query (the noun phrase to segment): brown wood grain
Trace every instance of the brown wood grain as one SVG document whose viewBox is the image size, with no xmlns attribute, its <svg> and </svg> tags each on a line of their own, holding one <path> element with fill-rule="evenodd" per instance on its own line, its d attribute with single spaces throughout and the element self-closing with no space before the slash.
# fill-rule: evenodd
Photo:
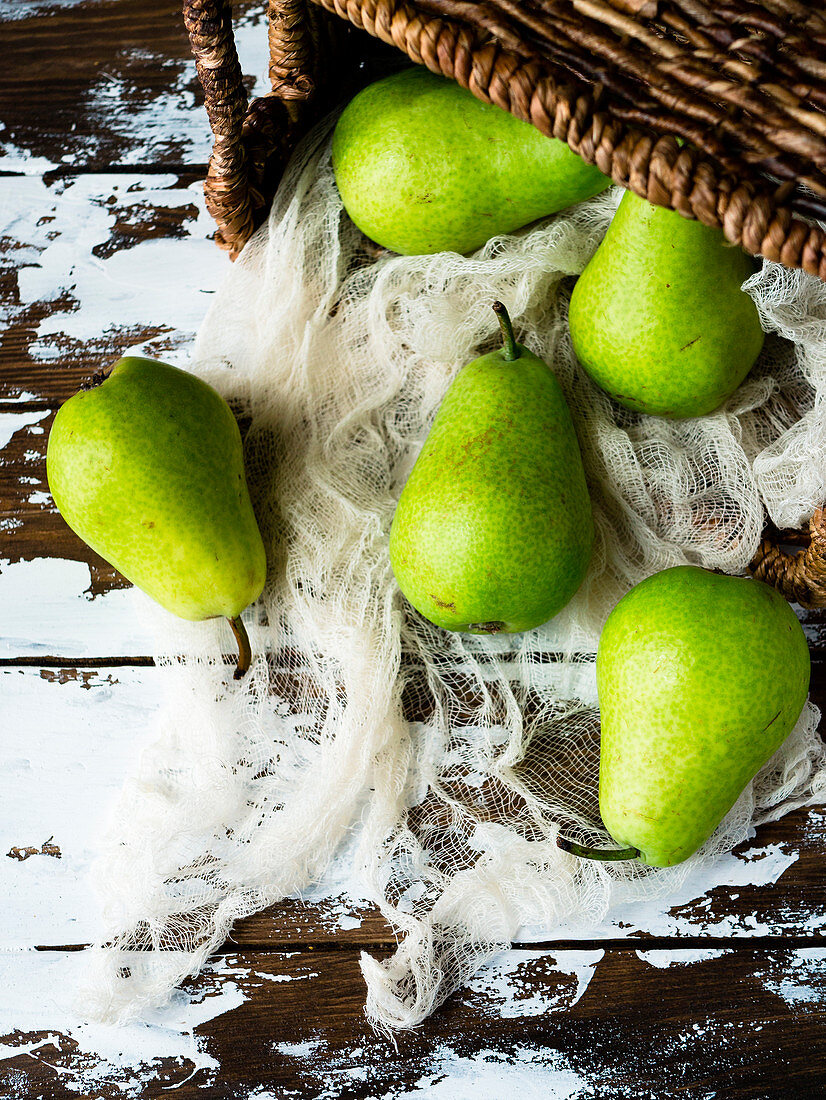
<svg viewBox="0 0 826 1100">
<path fill-rule="evenodd" d="M 247 1100 L 252 1097 L 354 1100 L 428 1096 L 508 1100 L 513 1096 L 563 1096 L 571 1100 L 663 1100 L 684 1095 L 696 1100 L 802 1100 L 822 1096 L 826 1056 L 826 954 L 823 949 L 804 952 L 753 944 L 700 959 L 675 951 L 669 960 L 613 948 L 586 958 L 568 952 L 511 954 L 451 997 L 421 1028 L 389 1038 L 373 1033 L 363 1015 L 365 990 L 356 952 L 316 950 L 289 955 L 250 952 L 228 957 L 186 987 L 207 996 L 229 977 L 247 998 L 241 1006 L 196 1028 L 198 1046 L 221 1068 L 202 1070 L 187 1081 L 192 1063 L 166 1059 L 142 1071 L 141 1097 L 151 1100 L 173 1093 L 182 1100 Z M 13 1033 L 0 1041 L 17 1045 L 46 1038 L 35 1059 L 25 1054 L 0 1064 L 0 1093 L 7 1100 L 76 1100 L 78 1082 L 70 1076 L 84 1060 L 74 1040 L 54 1033 Z M 123 1083 L 113 1077 L 95 1086 L 95 1098 L 122 1097 Z M 590 963 L 594 972 L 581 997 L 576 970 Z"/>
<path fill-rule="evenodd" d="M 175 0 L 102 0 L 98 2 L 32 6 L 24 2 L 0 12 L 0 40 L 4 59 L 0 75 L 0 138 L 33 155 L 73 169 L 109 170 L 121 164 L 189 165 L 206 163 L 203 156 L 193 161 L 189 129 L 184 118 L 179 136 L 165 132 L 147 138 L 135 123 L 137 115 L 150 124 L 152 106 L 161 96 L 174 96 L 182 108 L 202 111 L 203 100 L 182 19 L 180 3 Z M 261 7 L 250 0 L 235 0 L 236 18 Z M 139 161 L 135 159 L 134 142 L 147 143 Z M 193 123 L 203 130 L 203 115 Z"/>
<path fill-rule="evenodd" d="M 12 177 L 0 178 L 0 208 L 14 209 L 16 216 L 0 240 L 0 401 L 27 407 L 59 405 L 97 372 L 108 368 L 131 347 L 145 346 L 143 353 L 164 359 L 174 349 L 188 346 L 211 297 L 198 291 L 203 249 L 214 266 L 208 281 L 217 282 L 217 272 L 228 264 L 203 234 L 210 231 L 197 223 L 202 202 L 199 172 L 183 169 L 173 174 L 66 175 L 48 187 L 42 181 Z M 181 266 L 188 280 L 182 289 L 165 271 L 163 258 L 135 254 L 136 246 L 179 242 Z M 149 279 L 153 263 L 160 266 L 156 278 L 169 281 L 160 307 L 141 313 L 142 281 Z M 182 295 L 190 306 L 190 331 L 179 331 L 168 319 L 177 315 L 175 295 Z M 83 336 L 72 331 L 77 312 L 86 310 Z M 87 284 L 97 276 L 102 299 L 97 298 Z M 31 274 L 39 278 L 35 292 L 28 287 Z M 63 252 L 55 267 L 54 249 Z M 110 274 L 103 269 L 109 263 L 116 265 Z M 148 322 L 135 319 L 157 313 Z M 168 315 L 162 302 L 169 301 Z"/>
<path fill-rule="evenodd" d="M 48 492 L 45 457 L 49 429 L 54 418 L 54 412 L 48 412 L 37 423 L 24 426 L 15 433 L 9 445 L 0 452 L 0 557 L 10 562 L 43 557 L 57 557 L 89 563 L 92 578 L 92 591 L 96 594 L 126 584 L 122 577 L 70 530 L 58 512 Z"/>
<path fill-rule="evenodd" d="M 162 1059 L 130 1080 L 96 1069 L 94 1087 L 84 1084 L 90 1064 L 77 1040 L 57 1032 L 15 1033 L 0 1040 L 16 1046 L 38 1037 L 47 1041 L 37 1051 L 0 1062 L 0 1096 L 5 1100 L 72 1100 L 94 1088 L 94 1097 L 197 1097 L 201 1100 L 247 1100 L 251 1097 L 356 1100 L 426 1096 L 452 1081 L 460 1097 L 471 1069 L 501 1076 L 501 1089 L 479 1095 L 481 1100 L 531 1094 L 523 1070 L 547 1072 L 547 1091 L 585 1100 L 662 1100 L 683 1095 L 699 1100 L 799 1100 L 823 1096 L 826 1059 L 826 915 L 822 899 L 826 814 L 814 808 L 762 827 L 743 851 L 773 845 L 797 858 L 776 883 L 765 886 L 723 886 L 670 913 L 685 933 L 647 947 L 725 944 L 728 950 L 704 961 L 658 968 L 636 954 L 642 943 L 581 944 L 578 950 L 605 951 L 583 996 L 575 1004 L 577 951 L 558 942 L 552 955 L 526 951 L 509 980 L 512 997 L 505 998 L 497 981 L 482 975 L 417 1030 L 392 1041 L 375 1035 L 366 1024 L 358 951 L 366 946 L 386 958 L 395 938 L 377 911 L 343 898 L 307 903 L 291 899 L 238 924 L 229 950 L 188 991 L 209 997 L 230 977 L 247 997 L 242 1006 L 197 1028 L 198 1042 L 221 1069 L 200 1071 L 189 1081 L 191 1064 Z M 0 141 L 53 164 L 44 181 L 54 191 L 73 173 L 175 170 L 182 202 L 170 206 L 115 197 L 108 239 L 94 245 L 101 262 L 144 241 L 186 238 L 194 216 L 187 187 L 203 173 L 201 97 L 176 0 L 99 0 L 76 4 L 8 5 L 0 10 Z M 161 326 L 130 327 L 117 315 L 87 340 L 55 334 L 45 356 L 35 349 L 40 324 L 56 312 L 78 307 L 71 295 L 22 303 L 18 283 L 21 265 L 37 262 L 9 238 L 0 243 L 0 307 L 9 317 L 0 334 L 0 400 L 45 410 L 40 422 L 21 428 L 0 455 L 0 557 L 13 562 L 48 556 L 90 563 L 93 591 L 104 591 L 124 581 L 65 526 L 48 497 L 43 456 L 53 409 L 94 372 L 109 365 L 127 343 L 176 339 Z M 156 103 L 180 107 L 181 131 L 151 128 Z M 42 673 L 58 683 L 77 675 L 92 685 L 94 672 L 57 663 Z M 826 705 L 826 667 L 818 656 L 812 695 Z M 826 647 L 826 615 L 808 617 Z M 251 15 L 263 6 L 241 0 L 235 14 Z M 341 928 L 343 911 L 358 921 L 357 927 Z M 25 981 L 26 955 L 20 952 L 20 981 Z"/>
</svg>

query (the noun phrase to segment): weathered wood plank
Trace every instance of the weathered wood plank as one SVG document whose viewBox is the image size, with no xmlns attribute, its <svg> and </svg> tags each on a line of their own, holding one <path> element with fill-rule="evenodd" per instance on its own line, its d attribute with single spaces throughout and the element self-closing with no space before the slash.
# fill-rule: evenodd
<svg viewBox="0 0 826 1100">
<path fill-rule="evenodd" d="M 62 177 L 48 184 L 38 177 L 0 177 L 0 401 L 59 405 L 97 371 L 108 367 L 121 355 L 132 351 L 182 363 L 214 293 L 229 267 L 229 260 L 211 241 L 214 225 L 205 210 L 201 186 L 193 172 L 156 174 L 134 173 Z"/>
<path fill-rule="evenodd" d="M 126 776 L 135 769 L 160 700 L 153 668 L 98 670 L 0 668 L 0 689 L 4 730 L 0 761 L 3 812 L 0 816 L 0 892 L 5 900 L 0 910 L 0 949 L 25 948 L 45 944 L 89 942 L 100 935 L 100 916 L 88 875 L 114 799 Z M 26 856 L 26 849 L 40 850 L 49 837 L 54 851 Z"/>
<path fill-rule="evenodd" d="M 100 571 L 82 561 L 44 557 L 9 564 L 0 557 L 0 606 L 2 613 L 0 632 L 0 662 L 27 660 L 47 665 L 60 661 L 88 660 L 90 664 L 120 665 L 133 663 L 146 664 L 153 649 L 152 632 L 138 612 L 132 587 L 114 587 L 110 569 Z"/>
<path fill-rule="evenodd" d="M 0 531 L 2 535 L 2 557 L 9 562 L 45 557 L 55 557 L 95 564 L 95 568 L 103 575 L 107 574 L 110 588 L 118 584 L 117 575 L 72 532 L 60 516 L 49 492 L 46 471 L 46 447 L 55 412 L 39 410 L 30 412 L 0 413 L 0 512 Z"/>
<path fill-rule="evenodd" d="M 0 1095 L 4 1097 L 161 1096 L 172 1086 L 183 1097 L 373 1097 L 498 1100 L 519 1090 L 527 1096 L 640 1098 L 686 1092 L 694 1097 L 802 1097 L 822 1092 L 826 966 L 821 886 L 826 814 L 813 809 L 768 827 L 663 912 L 650 907 L 615 917 L 599 934 L 730 938 L 737 951 L 639 951 L 632 948 L 510 953 L 478 977 L 421 1030 L 393 1045 L 369 1032 L 362 1018 L 363 992 L 354 945 L 392 943 L 381 917 L 336 895 L 349 876 L 335 871 L 308 903 L 294 900 L 240 924 L 235 939 L 271 950 L 223 957 L 155 1020 L 125 1033 L 82 1023 L 69 1006 L 84 981 L 84 955 L 0 951 L 0 979 L 9 996 L 0 999 Z M 0 305 L 8 322 L 0 339 L 0 400 L 19 402 L 26 422 L 6 423 L 15 438 L 0 460 L 0 556 L 11 562 L 0 577 L 4 654 L 142 654 L 149 647 L 115 574 L 67 531 L 49 502 L 42 470 L 47 408 L 74 392 L 81 380 L 132 347 L 167 358 L 183 357 L 226 261 L 208 239 L 212 231 L 194 174 L 126 174 L 126 166 L 203 165 L 211 143 L 177 6 L 170 0 L 17 0 L 0 4 L 4 68 L 0 75 L 1 171 L 49 173 L 48 180 L 0 181 L 0 233 L 9 259 L 0 270 Z M 24 669 L 0 668 L 5 737 L 0 762 L 4 785 L 0 887 L 10 903 L 0 914 L 0 948 L 93 938 L 97 927 L 86 878 L 107 807 L 149 737 L 158 697 L 154 669 Z M 261 12 L 244 0 L 240 38 L 244 71 L 264 74 L 267 47 Z M 764 947 L 765 936 L 809 936 L 818 945 L 805 950 Z M 285 956 L 271 949 L 309 943 L 322 949 Z M 92 179 L 64 173 L 114 167 L 118 173 Z M 4 853 L 32 847 L 40 852 L 21 860 Z"/>
<path fill-rule="evenodd" d="M 821 1095 L 826 1053 L 826 948 L 762 950 L 759 945 L 741 951 L 510 951 L 494 960 L 419 1029 L 391 1039 L 374 1034 L 363 1017 L 364 989 L 356 952 L 320 950 L 289 955 L 247 952 L 218 959 L 170 1008 L 156 1013 L 150 1026 L 119 1032 L 79 1022 L 69 1003 L 83 976 L 83 955 L 0 956 L 4 988 L 21 988 L 17 1010 L 0 1003 L 0 1031 L 9 1029 L 0 1049 L 0 1089 L 7 1100 L 71 1100 L 79 1095 L 162 1097 L 171 1086 L 178 1097 L 208 1100 L 283 1098 L 498 1100 L 514 1095 L 559 1100 L 637 1100 L 686 1094 L 695 1100 L 797 1099 Z"/>
<path fill-rule="evenodd" d="M 46 444 L 54 413 L 48 409 L 0 413 L 0 601 L 5 613 L 0 630 L 0 657 L 48 655 L 82 656 L 133 656 L 152 652 L 147 633 L 134 623 L 126 593 L 109 596 L 90 608 L 88 600 L 124 586 L 123 579 L 71 531 L 59 515 L 48 491 L 45 463 Z M 802 614 L 813 647 L 818 653 L 826 641 L 826 612 Z M 23 587 L 28 582 L 44 596 L 44 583 L 49 593 L 43 607 L 48 617 L 32 619 Z M 101 614 L 111 623 L 111 632 L 103 639 L 99 634 Z M 115 602 L 124 614 L 119 627 L 114 611 Z M 84 615 L 78 614 L 82 599 Z M 12 647 L 4 639 L 15 639 Z M 40 563 L 28 568 L 26 562 Z"/>
<path fill-rule="evenodd" d="M 4 733 L 0 750 L 0 782 L 3 792 L 3 811 L 0 817 L 0 894 L 7 900 L 0 908 L 0 949 L 90 943 L 105 934 L 89 874 L 111 811 L 125 780 L 136 770 L 138 757 L 158 736 L 155 724 L 162 701 L 162 672 L 155 668 L 48 668 L 0 666 L 0 690 Z M 344 863 L 302 901 L 293 900 L 274 910 L 266 924 L 269 942 L 395 942 L 381 918 L 363 902 Z"/>
<path fill-rule="evenodd" d="M 0 626 L 0 658 L 61 655 L 76 657 L 101 656 L 142 656 L 152 651 L 151 635 L 134 617 L 132 596 L 121 577 L 72 533 L 57 512 L 48 490 L 45 467 L 46 440 L 53 413 L 41 411 L 0 413 L 0 606 L 3 610 Z"/>
<path fill-rule="evenodd" d="M 0 827 L 0 892 L 10 903 L 0 909 L 0 949 L 88 943 L 104 934 L 88 875 L 109 813 L 127 776 L 134 772 L 139 754 L 157 738 L 155 723 L 162 704 L 162 672 L 154 668 L 40 668 L 0 667 L 5 735 L 0 753 L 0 771 L 6 792 Z M 822 903 L 822 854 L 826 846 L 826 812 L 813 807 L 761 828 L 755 838 L 708 869 L 691 875 L 678 895 L 658 903 L 627 905 L 593 930 L 550 929 L 544 938 L 560 941 L 640 936 L 721 939 L 791 936 L 825 939 L 826 917 Z M 275 948 L 330 943 L 393 945 L 396 939 L 377 910 L 370 906 L 344 852 L 324 880 L 301 899 L 293 898 L 238 923 L 231 938 L 240 946 Z M 28 848 L 41 849 L 47 839 L 60 851 L 19 858 Z"/>
<path fill-rule="evenodd" d="M 0 7 L 0 31 L 4 60 L 0 81 L 0 170 L 39 173 L 58 166 L 99 170 L 114 165 L 205 165 L 211 148 L 211 137 L 179 4 L 173 0 L 65 0 L 61 4 L 15 0 Z M 268 49 L 264 6 L 248 0 L 236 1 L 236 41 L 248 88 L 259 94 L 266 90 Z"/>
</svg>

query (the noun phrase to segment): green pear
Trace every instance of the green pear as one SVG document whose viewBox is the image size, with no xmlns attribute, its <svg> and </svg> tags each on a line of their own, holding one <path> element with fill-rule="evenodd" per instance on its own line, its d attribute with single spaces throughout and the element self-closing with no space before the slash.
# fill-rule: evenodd
<svg viewBox="0 0 826 1100">
<path fill-rule="evenodd" d="M 620 403 L 639 412 L 671 418 L 697 417 L 715 411 L 739 386 L 758 357 L 764 337 L 755 303 L 740 287 L 756 268 L 753 260 L 741 249 L 726 242 L 723 233 L 626 192 L 603 240 L 576 283 L 570 303 L 569 326 L 577 358 L 595 383 Z"/>
<path fill-rule="evenodd" d="M 546 137 L 531 124 L 494 105 L 485 104 L 455 82 L 417 67 L 389 76 L 365 88 L 347 105 L 335 128 L 332 153 L 336 182 L 347 214 L 366 235 L 384 247 L 403 254 L 428 254 L 443 251 L 469 253 L 497 234 L 507 233 L 603 191 L 612 181 L 577 156 L 561 141 Z"/>
<path fill-rule="evenodd" d="M 250 662 L 249 646 L 240 616 L 242 610 L 260 595 L 265 581 L 266 554 L 252 508 L 245 477 L 239 428 L 229 406 L 209 384 L 182 370 L 150 359 L 126 357 L 119 360 L 105 379 L 98 375 L 92 386 L 73 395 L 59 410 L 49 435 L 46 470 L 51 493 L 66 522 L 88 545 L 166 609 L 187 620 L 200 620 L 222 616 L 230 621 L 239 645 L 239 676 Z"/>
<path fill-rule="evenodd" d="M 602 819 L 613 840 L 627 849 L 594 851 L 561 841 L 566 849 L 598 858 L 639 858 L 648 865 L 662 867 L 680 863 L 698 849 L 714 831 L 748 783 L 776 751 L 794 727 L 806 699 L 810 680 L 810 658 L 805 635 L 791 607 L 777 591 L 758 580 L 716 574 L 691 565 L 658 572 L 633 588 L 611 611 L 600 638 L 596 666 L 601 719 L 599 802 Z"/>
<path fill-rule="evenodd" d="M 505 308 L 496 302 L 505 340 L 504 348 L 486 354 L 464 367 L 450 386 L 398 502 L 390 533 L 390 559 L 399 587 L 412 605 L 431 622 L 445 629 L 475 633 L 520 632 L 547 622 L 570 601 L 586 574 L 594 536 L 591 508 L 578 442 L 567 404 L 555 375 L 545 363 L 515 341 Z"/>
</svg>

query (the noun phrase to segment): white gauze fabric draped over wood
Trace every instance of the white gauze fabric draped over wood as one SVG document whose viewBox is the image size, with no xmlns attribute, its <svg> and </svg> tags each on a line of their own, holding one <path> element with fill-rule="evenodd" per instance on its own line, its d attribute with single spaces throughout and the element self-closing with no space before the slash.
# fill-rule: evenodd
<svg viewBox="0 0 826 1100">
<path fill-rule="evenodd" d="M 826 773 L 816 708 L 807 705 L 794 732 L 698 855 L 679 867 L 657 872 L 638 864 L 580 862 L 556 848 L 556 834 L 606 846 L 597 813 L 598 724 L 593 661 L 601 624 L 624 591 L 655 571 L 684 562 L 741 573 L 756 550 L 766 511 L 779 526 L 801 525 L 826 497 L 826 285 L 768 262 L 747 282 L 768 334 L 760 362 L 722 410 L 702 419 L 672 422 L 624 411 L 593 386 L 574 359 L 565 321 L 570 287 L 598 245 L 619 199 L 616 189 L 514 235 L 492 239 L 478 254 L 410 257 L 376 253 L 344 215 L 332 179 L 329 123 L 309 135 L 294 157 L 266 225 L 252 238 L 216 296 L 197 340 L 192 369 L 217 387 L 249 424 L 245 443 L 249 482 L 269 555 L 269 579 L 261 602 L 247 613 L 256 659 L 249 677 L 239 685 L 220 655 L 233 649 L 225 623 L 184 624 L 142 601 L 154 624 L 166 697 L 155 742 L 123 789 L 97 870 L 110 944 L 97 950 L 92 982 L 96 1012 L 110 1019 L 139 1014 L 199 968 L 239 918 L 315 883 L 346 842 L 356 876 L 400 934 L 399 948 L 387 962 L 363 956 L 367 1012 L 378 1027 L 414 1027 L 522 927 L 585 934 L 617 904 L 672 895 L 691 871 L 746 838 L 753 826 L 824 796 Z M 447 633 L 426 623 L 402 601 L 388 561 L 388 533 L 394 505 L 447 387 L 461 366 L 499 342 L 493 299 L 507 304 L 519 339 L 554 368 L 571 406 L 591 490 L 597 534 L 591 569 L 578 595 L 552 623 L 520 636 L 481 638 Z"/>
</svg>

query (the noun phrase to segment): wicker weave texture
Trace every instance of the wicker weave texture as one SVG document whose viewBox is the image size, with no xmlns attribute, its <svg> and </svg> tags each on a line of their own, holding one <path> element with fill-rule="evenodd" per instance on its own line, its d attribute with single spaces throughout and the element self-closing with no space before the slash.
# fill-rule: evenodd
<svg viewBox="0 0 826 1100">
<path fill-rule="evenodd" d="M 719 4 L 691 0 L 397 0 L 269 0 L 272 93 L 248 107 L 231 35 L 231 0 L 184 0 L 184 11 L 216 139 L 207 186 L 210 209 L 219 225 L 219 243 L 237 254 L 269 202 L 271 189 L 294 143 L 324 104 L 336 98 L 333 83 L 345 59 L 327 42 L 316 5 L 403 51 L 413 60 L 458 81 L 483 100 L 491 101 L 564 141 L 617 182 L 650 200 L 717 227 L 750 252 L 826 277 L 826 232 L 802 218 L 826 218 L 826 17 L 820 3 L 807 5 L 795 0 L 732 0 Z M 351 50 L 352 68 L 358 66 L 358 50 Z"/>
<path fill-rule="evenodd" d="M 808 534 L 803 535 L 775 532 L 771 536 L 766 532 L 751 566 L 753 575 L 776 588 L 790 600 L 805 608 L 826 608 L 826 509 L 820 508 L 814 514 L 810 522 Z M 791 553 L 782 546 L 783 542 L 794 542 L 803 545 L 798 553 Z"/>
<path fill-rule="evenodd" d="M 651 201 L 723 230 L 728 239 L 750 252 L 826 278 L 826 232 L 800 219 L 800 214 L 826 216 L 826 16 L 789 0 L 766 0 L 760 5 L 734 0 L 726 5 L 705 5 L 689 0 L 657 5 L 629 0 L 538 0 L 534 2 L 447 0 L 314 0 L 327 9 L 407 53 L 411 59 L 460 82 L 482 100 L 492 102 L 560 139 L 615 181 Z M 785 9 L 794 34 L 771 9 Z M 646 18 L 645 12 L 656 8 L 656 19 Z"/>
</svg>

